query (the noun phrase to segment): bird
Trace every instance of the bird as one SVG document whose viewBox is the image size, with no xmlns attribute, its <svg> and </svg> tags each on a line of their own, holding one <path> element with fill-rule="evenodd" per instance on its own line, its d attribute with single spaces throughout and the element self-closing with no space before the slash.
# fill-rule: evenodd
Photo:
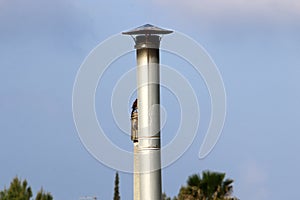
<svg viewBox="0 0 300 200">
<path fill-rule="evenodd" d="M 132 110 L 131 114 L 133 114 L 133 112 L 134 112 L 138 109 L 137 100 L 136 98 L 134 102 L 132 105 Z"/>
</svg>

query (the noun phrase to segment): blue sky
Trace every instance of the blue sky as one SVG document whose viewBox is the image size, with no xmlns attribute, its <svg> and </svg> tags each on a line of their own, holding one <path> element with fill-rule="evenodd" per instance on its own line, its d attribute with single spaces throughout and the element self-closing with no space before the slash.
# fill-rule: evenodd
<svg viewBox="0 0 300 200">
<path fill-rule="evenodd" d="M 213 1 L 200 1 L 192 0 L 187 3 L 179 0 L 151 1 L 81 1 L 59 0 L 47 1 L 29 0 L 25 1 L 11 0 L 0 0 L 0 129 L 1 133 L 0 146 L 0 187 L 8 186 L 13 177 L 17 175 L 28 180 L 35 192 L 42 186 L 52 193 L 55 199 L 77 199 L 81 196 L 94 195 L 102 199 L 111 199 L 113 194 L 113 183 L 115 170 L 102 165 L 87 152 L 81 143 L 76 131 L 72 116 L 72 90 L 77 71 L 84 59 L 94 47 L 109 36 L 134 27 L 149 23 L 179 31 L 189 35 L 204 47 L 216 63 L 223 78 L 227 95 L 227 117 L 221 137 L 213 151 L 203 160 L 198 159 L 199 148 L 208 125 L 210 108 L 209 99 L 203 80 L 193 77 L 191 71 L 182 71 L 184 62 L 175 62 L 166 54 L 161 63 L 173 66 L 183 73 L 197 90 L 201 111 L 201 118 L 199 132 L 191 147 L 179 160 L 163 170 L 163 190 L 170 196 L 176 195 L 181 185 L 185 184 L 187 176 L 207 169 L 227 172 L 227 176 L 235 180 L 234 194 L 242 200 L 293 199 L 298 198 L 298 183 L 300 164 L 299 153 L 300 83 L 300 13 L 300 3 L 295 0 L 280 1 L 276 0 L 248 1 L 244 0 Z M 130 140 L 115 126 L 112 120 L 100 117 L 106 128 L 114 132 L 110 139 L 125 148 L 131 148 Z M 132 199 L 132 178 L 130 174 L 120 172 L 121 199 Z M 169 115 L 177 115 L 170 103 L 175 99 L 166 91 L 162 95 L 162 101 Z M 164 132 L 176 130 L 176 117 L 170 117 Z M 130 67 L 134 65 L 134 54 L 130 54 L 126 62 Z M 98 105 L 99 116 L 107 110 Z M 121 74 L 118 70 L 112 67 L 112 73 Z M 96 98 L 107 95 L 98 92 Z M 170 134 L 162 138 L 171 141 Z"/>
</svg>

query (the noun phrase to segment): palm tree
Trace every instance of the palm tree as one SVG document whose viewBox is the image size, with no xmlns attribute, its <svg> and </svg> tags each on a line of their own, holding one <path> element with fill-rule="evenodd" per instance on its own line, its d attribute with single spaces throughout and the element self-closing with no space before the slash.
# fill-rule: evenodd
<svg viewBox="0 0 300 200">
<path fill-rule="evenodd" d="M 179 193 L 178 198 L 178 200 L 190 200 L 201 199 L 201 192 L 200 188 L 201 180 L 200 176 L 198 174 L 194 174 L 194 175 L 188 177 L 187 184 L 187 186 L 182 186 Z"/>
<path fill-rule="evenodd" d="M 187 186 L 181 188 L 178 196 L 178 200 L 221 200 L 231 195 L 233 188 L 232 184 L 234 180 L 228 179 L 224 180 L 225 178 L 225 173 L 213 172 L 208 171 L 204 171 L 203 173 L 202 171 L 202 179 L 199 174 L 195 174 L 191 176 L 189 176 L 187 182 Z"/>
</svg>

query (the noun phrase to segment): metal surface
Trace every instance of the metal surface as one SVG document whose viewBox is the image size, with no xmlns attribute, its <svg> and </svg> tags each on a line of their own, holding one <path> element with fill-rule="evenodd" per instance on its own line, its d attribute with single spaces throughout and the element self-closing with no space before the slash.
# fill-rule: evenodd
<svg viewBox="0 0 300 200">
<path fill-rule="evenodd" d="M 134 142 L 134 171 L 133 184 L 134 188 L 133 189 L 133 199 L 136 200 L 140 200 L 140 178 L 139 167 L 138 150 L 138 142 Z"/>
<path fill-rule="evenodd" d="M 159 49 L 141 48 L 143 49 L 137 49 L 137 71 L 138 103 L 139 107 L 138 118 L 138 130 L 139 136 L 138 149 L 140 169 L 140 200 L 161 200 L 161 172 L 160 168 L 161 164 L 160 145 L 160 114 L 159 109 L 154 109 L 154 106 L 158 106 L 160 103 L 159 72 Z M 151 169 L 157 169 L 154 171 Z"/>
<path fill-rule="evenodd" d="M 159 28 L 152 25 L 147 24 L 127 32 L 123 32 L 123 34 L 134 36 L 137 60 L 137 78 L 138 110 L 138 132 L 137 153 L 138 169 L 139 177 L 138 175 L 140 200 L 161 200 L 162 195 L 161 180 L 161 163 L 160 140 L 160 111 L 159 107 L 160 101 L 160 87 L 159 58 L 159 46 L 161 38 L 161 35 L 172 33 L 172 31 Z M 135 185 L 135 190 L 137 189 Z"/>
<path fill-rule="evenodd" d="M 97 197 L 87 196 L 83 197 L 80 197 L 79 200 L 97 200 Z"/>
<path fill-rule="evenodd" d="M 133 141 L 134 147 L 133 145 L 134 151 L 133 149 L 134 155 L 134 162 L 133 187 L 134 185 L 133 192 L 133 199 L 136 200 L 140 200 L 140 189 L 139 168 L 138 149 L 138 111 L 137 98 L 132 105 L 131 120 L 131 140 Z"/>
<path fill-rule="evenodd" d="M 123 34 L 128 35 L 138 35 L 155 34 L 159 35 L 164 34 L 169 34 L 173 32 L 173 31 L 168 30 L 157 27 L 150 24 L 146 24 L 144 25 L 129 31 L 123 32 Z"/>
</svg>

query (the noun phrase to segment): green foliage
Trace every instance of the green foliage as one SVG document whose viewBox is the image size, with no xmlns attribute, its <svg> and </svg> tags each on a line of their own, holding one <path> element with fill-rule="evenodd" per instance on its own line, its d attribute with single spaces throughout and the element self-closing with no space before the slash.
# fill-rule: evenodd
<svg viewBox="0 0 300 200">
<path fill-rule="evenodd" d="M 172 199 L 165 194 L 167 193 L 162 193 L 162 200 L 170 200 Z"/>
<path fill-rule="evenodd" d="M 120 200 L 119 187 L 119 177 L 118 172 L 116 172 L 115 179 L 114 194 L 113 200 Z"/>
<path fill-rule="evenodd" d="M 202 178 L 199 174 L 195 174 L 193 175 L 188 177 L 187 184 L 186 186 L 182 186 L 179 192 L 178 196 L 178 200 L 221 200 L 225 199 L 231 195 L 233 190 L 233 185 L 232 187 L 233 180 L 229 179 L 224 180 L 225 178 L 225 173 L 213 172 L 208 171 L 204 171 L 202 174 Z"/>
<path fill-rule="evenodd" d="M 35 200 L 53 200 L 53 198 L 51 194 L 52 193 L 46 192 L 44 191 L 42 187 L 39 192 L 37 194 Z"/>
<path fill-rule="evenodd" d="M 0 200 L 30 200 L 32 196 L 32 191 L 30 187 L 28 185 L 26 180 L 23 181 L 21 180 L 17 177 L 15 177 L 10 184 L 10 186 L 7 190 L 6 188 L 2 191 L 0 191 Z M 35 200 L 53 200 L 52 194 L 44 192 L 42 188 L 37 194 Z"/>
<path fill-rule="evenodd" d="M 19 177 L 15 177 L 11 183 L 9 188 L 4 190 L 0 192 L 0 200 L 30 200 L 31 196 L 32 198 L 32 193 L 31 189 L 28 185 L 26 180 L 22 181 L 17 178 Z"/>
</svg>

